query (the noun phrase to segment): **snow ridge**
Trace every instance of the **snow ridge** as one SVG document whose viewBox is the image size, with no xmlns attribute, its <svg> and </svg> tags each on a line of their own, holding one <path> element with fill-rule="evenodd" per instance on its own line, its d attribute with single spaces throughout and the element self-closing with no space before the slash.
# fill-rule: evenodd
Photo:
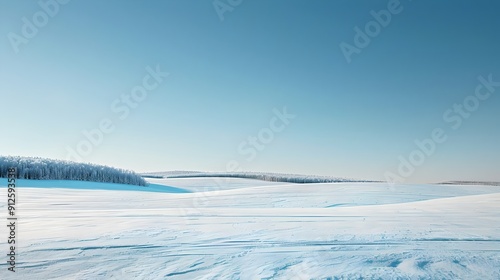
<svg viewBox="0 0 500 280">
<path fill-rule="evenodd" d="M 356 180 L 337 177 L 327 176 L 302 175 L 292 174 L 269 173 L 257 172 L 209 172 L 187 171 L 168 171 L 166 172 L 159 172 L 147 173 L 141 174 L 145 177 L 152 178 L 188 178 L 211 177 L 234 178 L 254 179 L 273 182 L 296 183 L 329 183 L 352 182 L 375 182 L 377 181 Z"/>
</svg>

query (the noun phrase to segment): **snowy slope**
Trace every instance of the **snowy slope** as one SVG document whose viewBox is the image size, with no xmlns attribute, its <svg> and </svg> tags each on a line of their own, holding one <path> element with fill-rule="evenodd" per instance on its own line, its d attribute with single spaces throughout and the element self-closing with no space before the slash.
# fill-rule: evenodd
<svg viewBox="0 0 500 280">
<path fill-rule="evenodd" d="M 14 276 L 6 270 L 6 262 L 0 262 L 0 279 L 329 279 L 436 279 L 500 279 L 500 187 L 488 186 L 424 185 L 403 185 L 392 188 L 381 183 L 295 184 L 276 184 L 272 185 L 231 181 L 234 187 L 212 189 L 208 192 L 180 193 L 176 190 L 195 190 L 201 183 L 211 187 L 213 177 L 203 183 L 199 178 L 191 183 L 184 181 L 178 185 L 164 181 L 172 190 L 165 189 L 161 192 L 132 191 L 118 188 L 109 189 L 87 182 L 87 188 L 73 188 L 70 183 L 52 182 L 53 188 L 35 183 L 19 182 L 19 270 Z M 0 201 L 4 221 L 6 211 L 4 199 Z M 8 248 L 5 239 L 0 239 L 0 248 Z M 0 185 L 6 186 L 2 178 Z"/>
<path fill-rule="evenodd" d="M 194 177 L 192 178 L 171 178 L 159 179 L 149 178 L 146 180 L 152 184 L 169 186 L 173 186 L 194 192 L 203 192 L 224 190 L 245 188 L 262 186 L 283 185 L 283 183 L 279 182 L 271 182 L 251 179 L 239 178 L 221 178 L 217 177 L 201 178 Z"/>
<path fill-rule="evenodd" d="M 142 175 L 148 178 L 215 178 L 229 178 L 252 179 L 270 182 L 297 183 L 325 183 L 348 182 L 369 182 L 367 181 L 342 178 L 338 177 L 290 174 L 261 172 L 207 172 L 185 171 L 169 171 L 165 172 L 161 172 L 143 173 Z"/>
</svg>

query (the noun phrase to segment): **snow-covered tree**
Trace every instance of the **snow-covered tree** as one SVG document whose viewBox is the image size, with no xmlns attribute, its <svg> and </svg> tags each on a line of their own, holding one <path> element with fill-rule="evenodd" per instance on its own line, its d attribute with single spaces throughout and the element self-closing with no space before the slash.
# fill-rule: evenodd
<svg viewBox="0 0 500 280">
<path fill-rule="evenodd" d="M 143 177 L 131 171 L 106 166 L 87 163 L 79 163 L 67 161 L 47 159 L 34 157 L 0 156 L 0 177 L 4 178 L 8 177 L 8 168 L 17 168 L 17 178 L 22 179 L 51 180 L 71 180 L 116 183 L 134 185 L 146 186 L 147 184 Z"/>
<path fill-rule="evenodd" d="M 347 182 L 372 182 L 374 181 L 358 180 L 348 179 L 335 177 L 325 176 L 298 175 L 294 174 L 265 173 L 255 172 L 204 172 L 182 171 L 172 171 L 170 172 L 166 172 L 146 173 L 144 176 L 156 178 L 178 178 L 201 177 L 214 177 L 237 178 L 241 178 L 254 179 L 275 182 L 300 183 L 324 183 Z"/>
</svg>

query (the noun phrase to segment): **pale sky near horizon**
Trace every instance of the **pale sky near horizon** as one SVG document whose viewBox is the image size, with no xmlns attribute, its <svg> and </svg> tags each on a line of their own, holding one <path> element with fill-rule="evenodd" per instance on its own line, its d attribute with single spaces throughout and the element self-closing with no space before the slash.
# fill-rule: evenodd
<svg viewBox="0 0 500 280">
<path fill-rule="evenodd" d="M 0 129 L 0 155 L 19 155 L 66 159 L 70 150 L 84 149 L 86 138 L 82 131 L 95 131 L 104 119 L 103 130 L 114 128 L 90 145 L 88 155 L 79 155 L 82 161 L 108 165 L 142 172 L 175 170 L 225 171 L 228 165 L 237 165 L 244 171 L 257 171 L 325 175 L 363 179 L 384 180 L 387 171 L 400 176 L 401 157 L 409 162 L 419 149 L 414 141 L 430 138 L 435 129 L 441 129 L 447 139 L 426 154 L 410 176 L 403 176 L 406 182 L 435 182 L 451 180 L 500 181 L 500 16 L 500 3 L 496 1 L 364 1 L 280 1 L 246 0 L 219 15 L 212 1 L 70 1 L 64 5 L 54 0 L 26 1 L 0 0 L 0 7 L 0 100 L 3 123 Z M 125 97 L 148 88 L 139 101 Z M 341 48 L 343 41 L 352 51 L 347 60 Z M 239 1 L 219 0 L 226 6 Z M 377 14 L 383 22 L 375 24 Z M 392 18 L 383 18 L 387 10 Z M 357 26 L 365 35 L 357 34 Z"/>
</svg>

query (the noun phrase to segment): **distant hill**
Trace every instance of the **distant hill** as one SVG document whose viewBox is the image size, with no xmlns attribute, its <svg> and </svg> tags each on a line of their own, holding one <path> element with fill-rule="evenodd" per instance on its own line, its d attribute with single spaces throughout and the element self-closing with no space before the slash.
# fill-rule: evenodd
<svg viewBox="0 0 500 280">
<path fill-rule="evenodd" d="M 169 178 L 175 176 L 180 176 L 194 174 L 200 174 L 204 172 L 196 171 L 182 171 L 176 170 L 174 171 L 154 172 L 141 173 L 139 174 L 145 178 Z"/>
<path fill-rule="evenodd" d="M 145 177 L 154 178 L 184 178 L 207 177 L 243 178 L 248 179 L 254 179 L 275 182 L 298 183 L 324 183 L 347 182 L 375 182 L 373 181 L 368 181 L 348 179 L 336 177 L 322 176 L 287 174 L 272 173 L 250 172 L 210 172 L 188 171 L 168 171 L 164 172 L 158 172 L 146 173 L 140 174 Z"/>
<path fill-rule="evenodd" d="M 446 182 L 443 182 L 438 184 L 456 185 L 481 185 L 496 186 L 500 186 L 500 182 L 493 182 L 475 181 L 450 181 Z"/>
<path fill-rule="evenodd" d="M 139 175 L 131 171 L 101 165 L 49 159 L 34 157 L 0 156 L 0 178 L 7 178 L 9 168 L 17 168 L 17 179 L 47 180 L 69 180 L 113 183 L 133 185 L 146 186 L 147 182 Z"/>
</svg>

